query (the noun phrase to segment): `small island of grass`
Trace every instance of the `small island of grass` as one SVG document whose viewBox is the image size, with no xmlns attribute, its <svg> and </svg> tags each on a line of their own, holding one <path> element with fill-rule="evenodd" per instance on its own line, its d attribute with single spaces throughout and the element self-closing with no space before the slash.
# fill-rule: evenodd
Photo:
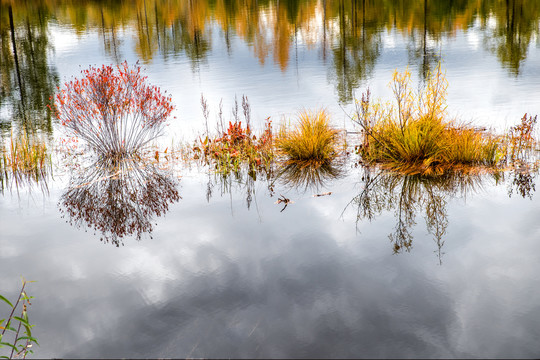
<svg viewBox="0 0 540 360">
<path fill-rule="evenodd" d="M 353 121 L 361 127 L 362 143 L 357 149 L 364 162 L 377 164 L 400 172 L 412 174 L 417 173 L 426 175 L 441 174 L 447 171 L 483 167 L 497 167 L 507 160 L 515 160 L 523 150 L 532 148 L 534 140 L 532 134 L 537 118 L 525 115 L 518 126 L 511 128 L 509 134 L 502 136 L 482 128 L 474 127 L 449 118 L 446 109 L 446 98 L 447 82 L 439 66 L 434 74 L 430 75 L 423 90 L 416 93 L 411 89 L 409 72 L 399 73 L 395 72 L 390 86 L 395 98 L 395 103 L 371 102 L 369 89 L 357 102 Z"/>
</svg>

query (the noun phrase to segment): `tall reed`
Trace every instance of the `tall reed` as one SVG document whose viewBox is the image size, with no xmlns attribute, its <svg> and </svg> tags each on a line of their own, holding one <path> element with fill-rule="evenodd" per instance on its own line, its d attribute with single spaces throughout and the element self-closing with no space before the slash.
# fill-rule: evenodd
<svg viewBox="0 0 540 360">
<path fill-rule="evenodd" d="M 30 324 L 28 316 L 28 310 L 31 304 L 32 297 L 28 295 L 25 289 L 26 285 L 33 281 L 27 281 L 23 279 L 22 286 L 17 299 L 14 304 L 0 294 L 0 300 L 10 307 L 9 316 L 0 320 L 0 348 L 7 347 L 9 356 L 3 355 L 0 357 L 9 359 L 16 358 L 25 358 L 30 353 L 34 353 L 31 349 L 34 343 L 39 345 L 31 330 L 34 325 Z M 11 336 L 11 341 L 7 338 Z"/>
</svg>

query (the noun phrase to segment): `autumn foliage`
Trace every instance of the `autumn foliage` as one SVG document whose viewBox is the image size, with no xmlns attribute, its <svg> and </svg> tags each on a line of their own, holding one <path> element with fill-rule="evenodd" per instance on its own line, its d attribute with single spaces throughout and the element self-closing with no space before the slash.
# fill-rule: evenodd
<svg viewBox="0 0 540 360">
<path fill-rule="evenodd" d="M 243 126 L 241 121 L 229 122 L 228 128 L 222 132 L 220 137 L 200 139 L 199 143 L 193 147 L 194 154 L 196 159 L 202 159 L 206 162 L 214 165 L 217 172 L 227 176 L 230 173 L 238 173 L 243 164 L 247 164 L 251 175 L 258 171 L 264 171 L 269 169 L 273 159 L 273 153 L 272 149 L 273 143 L 272 127 L 270 118 L 267 118 L 263 132 L 258 136 L 253 133 L 248 125 Z"/>
<path fill-rule="evenodd" d="M 70 134 L 85 140 L 88 145 L 100 155 L 111 158 L 120 158 L 136 154 L 142 147 L 162 133 L 165 122 L 170 115 L 174 108 L 171 97 L 162 93 L 159 88 L 148 84 L 147 77 L 141 74 L 141 67 L 137 64 L 131 67 L 125 62 L 115 67 L 103 65 L 100 69 L 92 66 L 81 72 L 82 77 L 74 79 L 66 83 L 56 96 L 54 104 L 55 111 L 58 118 Z"/>
<path fill-rule="evenodd" d="M 390 87 L 394 94 L 395 104 L 379 102 L 371 103 L 369 91 L 362 95 L 362 99 L 356 102 L 356 112 L 353 121 L 361 127 L 363 137 L 359 152 L 365 162 L 378 163 L 390 168 L 410 174 L 420 173 L 425 175 L 440 174 L 452 169 L 476 166 L 496 166 L 504 155 L 504 150 L 500 137 L 449 117 L 446 110 L 447 81 L 440 65 L 433 74 L 429 74 L 425 87 L 417 92 L 413 91 L 411 84 L 411 75 L 407 70 L 403 73 L 395 72 Z"/>
</svg>

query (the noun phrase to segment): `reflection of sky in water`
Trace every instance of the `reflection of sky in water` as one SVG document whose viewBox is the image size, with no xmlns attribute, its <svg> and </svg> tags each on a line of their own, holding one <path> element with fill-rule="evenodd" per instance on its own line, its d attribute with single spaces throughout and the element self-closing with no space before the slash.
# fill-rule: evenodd
<svg viewBox="0 0 540 360">
<path fill-rule="evenodd" d="M 292 191 L 282 192 L 295 201 L 283 212 L 265 192 L 264 184 L 258 184 L 256 205 L 248 212 L 242 191 L 220 196 L 218 190 L 208 204 L 204 177 L 186 174 L 180 185 L 181 198 L 164 217 L 157 219 L 153 239 L 145 238 L 139 242 L 129 238 L 121 248 L 99 243 L 99 236 L 68 225 L 60 217 L 55 204 L 62 189 L 51 189 L 51 197 L 34 202 L 36 206 L 21 206 L 16 197 L 5 196 L 0 211 L 0 226 L 4 229 L 0 242 L 4 289 L 10 294 L 16 292 L 16 278 L 24 268 L 25 278 L 40 280 L 30 287 L 35 299 L 31 314 L 41 346 L 38 350 L 39 357 L 62 356 L 103 357 L 117 356 L 214 357 L 224 356 L 239 357 L 359 356 L 378 357 L 524 356 L 537 354 L 540 293 L 537 288 L 539 269 L 536 247 L 540 230 L 537 220 L 540 209 L 537 202 L 515 196 L 509 199 L 505 185 L 494 186 L 487 182 L 478 194 L 469 194 L 467 198 L 448 201 L 449 226 L 443 249 L 443 266 L 438 265 L 435 242 L 427 235 L 422 213 L 417 218 L 412 251 L 394 256 L 388 236 L 394 225 L 394 213 L 384 213 L 372 222 L 362 221 L 356 231 L 354 209 L 339 217 L 344 207 L 359 190 L 354 175 L 331 186 L 332 195 L 318 198 Z"/>
</svg>

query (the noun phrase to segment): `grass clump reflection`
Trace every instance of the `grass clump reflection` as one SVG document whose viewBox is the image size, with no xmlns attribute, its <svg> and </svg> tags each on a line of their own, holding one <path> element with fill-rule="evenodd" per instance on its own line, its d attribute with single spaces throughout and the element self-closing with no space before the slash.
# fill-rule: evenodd
<svg viewBox="0 0 540 360">
<path fill-rule="evenodd" d="M 276 178 L 288 187 L 293 188 L 304 188 L 306 191 L 308 188 L 317 189 L 324 187 L 330 182 L 337 179 L 343 175 L 342 164 L 340 163 L 332 162 L 320 164 L 315 164 L 308 162 L 292 162 L 287 162 L 279 168 Z"/>
<path fill-rule="evenodd" d="M 12 133 L 7 143 L 0 144 L 0 192 L 11 183 L 18 187 L 21 183 L 39 183 L 44 184 L 46 189 L 46 179 L 52 172 L 52 165 L 51 156 L 45 140 L 37 135 L 21 131 L 16 134 Z"/>
<path fill-rule="evenodd" d="M 449 223 L 447 205 L 452 199 L 464 199 L 481 189 L 485 181 L 493 181 L 497 184 L 503 183 L 507 180 L 509 197 L 516 194 L 524 198 L 532 199 L 535 188 L 535 181 L 538 175 L 538 165 L 527 167 L 515 168 L 510 172 L 502 171 L 482 171 L 478 169 L 471 169 L 467 172 L 461 171 L 452 172 L 448 171 L 440 175 L 432 175 L 428 176 L 419 174 L 409 175 L 369 166 L 363 167 L 362 180 L 363 190 L 351 199 L 342 214 L 351 206 L 356 207 L 356 221 L 357 227 L 364 220 L 372 221 L 385 212 L 393 212 L 395 223 L 393 230 L 388 236 L 395 254 L 411 251 L 413 244 L 413 230 L 417 224 L 417 218 L 419 214 L 423 214 L 427 231 L 432 237 L 437 247 L 435 252 L 442 264 L 444 239 Z M 508 174 L 510 179 L 504 179 Z"/>
<path fill-rule="evenodd" d="M 472 173 L 446 173 L 438 176 L 412 175 L 404 175 L 390 172 L 386 170 L 365 167 L 363 177 L 364 186 L 362 191 L 351 200 L 347 207 L 353 204 L 357 207 L 356 219 L 357 223 L 365 219 L 371 221 L 385 211 L 393 211 L 396 223 L 393 230 L 388 237 L 391 242 L 394 254 L 411 251 L 413 243 L 412 229 L 415 227 L 417 214 L 423 212 L 428 233 L 432 235 L 437 247 L 437 255 L 441 261 L 443 244 L 448 224 L 447 204 L 449 200 L 455 198 L 464 198 L 469 193 L 474 192 L 480 188 L 486 174 Z"/>
<path fill-rule="evenodd" d="M 493 135 L 485 130 L 462 124 L 448 118 L 446 111 L 446 100 L 447 82 L 439 64 L 436 71 L 428 77 L 426 87 L 416 94 L 411 88 L 410 72 L 406 71 L 402 74 L 396 71 L 390 84 L 396 103 L 371 103 L 369 90 L 362 97 L 360 101 L 356 101 L 356 110 L 353 119 L 362 129 L 363 141 L 358 150 L 364 160 L 371 163 L 379 163 L 396 170 L 411 174 L 441 174 L 449 170 L 462 166 L 495 166 L 505 157 L 505 149 L 503 137 Z"/>
</svg>

